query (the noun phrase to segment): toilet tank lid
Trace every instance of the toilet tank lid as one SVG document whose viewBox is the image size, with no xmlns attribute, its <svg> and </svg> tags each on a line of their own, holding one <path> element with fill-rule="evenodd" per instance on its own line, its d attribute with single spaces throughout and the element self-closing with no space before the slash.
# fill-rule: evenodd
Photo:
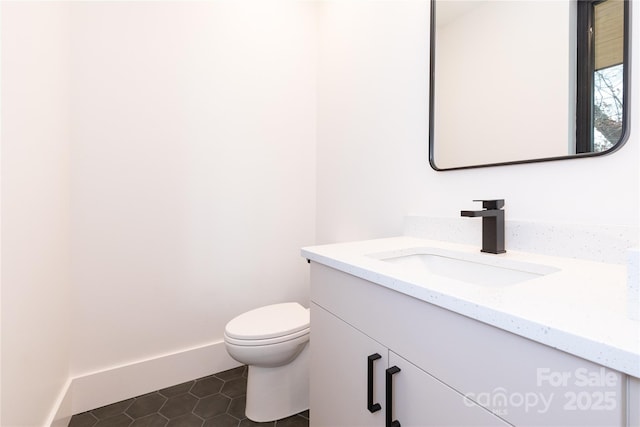
<svg viewBox="0 0 640 427">
<path fill-rule="evenodd" d="M 225 330 L 225 334 L 231 338 L 252 340 L 250 339 L 262 339 L 279 337 L 295 333 L 307 328 L 309 328 L 310 318 L 309 310 L 297 303 L 281 303 L 262 307 L 249 311 L 238 316 L 227 323 Z"/>
</svg>

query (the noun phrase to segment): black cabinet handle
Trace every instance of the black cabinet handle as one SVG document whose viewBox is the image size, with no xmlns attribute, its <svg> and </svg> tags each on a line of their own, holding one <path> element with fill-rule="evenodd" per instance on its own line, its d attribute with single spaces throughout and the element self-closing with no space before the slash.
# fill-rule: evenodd
<svg viewBox="0 0 640 427">
<path fill-rule="evenodd" d="M 392 421 L 393 391 L 393 375 L 398 373 L 402 370 L 396 366 L 392 366 L 386 370 L 386 381 L 385 385 L 386 391 L 386 415 L 385 413 L 386 424 L 385 422 L 386 427 L 401 427 L 400 421 L 396 420 Z"/>
<path fill-rule="evenodd" d="M 375 353 L 368 356 L 367 367 L 367 409 L 372 413 L 379 411 L 381 409 L 381 405 L 378 403 L 373 404 L 373 362 L 381 358 L 381 354 Z"/>
</svg>

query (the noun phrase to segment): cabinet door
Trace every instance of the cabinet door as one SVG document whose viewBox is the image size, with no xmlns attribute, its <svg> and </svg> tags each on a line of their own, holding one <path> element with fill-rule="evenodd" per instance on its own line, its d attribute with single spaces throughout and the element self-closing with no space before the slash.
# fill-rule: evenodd
<svg viewBox="0 0 640 427">
<path fill-rule="evenodd" d="M 311 303 L 311 326 L 310 346 L 311 351 L 310 396 L 311 427 L 359 427 L 384 426 L 384 389 L 385 371 L 388 360 L 388 349 L 320 307 Z M 368 355 L 379 354 L 380 358 L 372 362 L 373 368 L 373 403 L 378 403 L 381 408 L 373 413 L 368 410 Z"/>
<path fill-rule="evenodd" d="M 468 400 L 461 394 L 398 355 L 389 351 L 389 366 L 397 366 L 401 370 L 393 376 L 393 392 L 392 419 L 398 421 L 402 427 L 453 426 L 506 426 L 510 425 L 487 410 Z"/>
</svg>

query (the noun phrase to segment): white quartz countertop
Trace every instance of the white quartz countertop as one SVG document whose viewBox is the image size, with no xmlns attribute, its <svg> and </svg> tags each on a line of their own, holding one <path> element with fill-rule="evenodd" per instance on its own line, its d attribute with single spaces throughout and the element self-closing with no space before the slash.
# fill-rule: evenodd
<svg viewBox="0 0 640 427">
<path fill-rule="evenodd" d="M 305 258 L 449 310 L 635 377 L 640 377 L 640 322 L 627 316 L 627 266 L 513 251 L 498 255 L 480 253 L 478 247 L 410 237 L 391 238 L 306 247 L 301 252 Z M 556 272 L 507 286 L 490 286 L 474 284 L 426 273 L 418 274 L 410 269 L 374 258 L 379 253 L 402 255 L 410 253 L 416 248 L 433 248 L 465 254 L 492 263 L 532 263 L 549 267 Z"/>
</svg>

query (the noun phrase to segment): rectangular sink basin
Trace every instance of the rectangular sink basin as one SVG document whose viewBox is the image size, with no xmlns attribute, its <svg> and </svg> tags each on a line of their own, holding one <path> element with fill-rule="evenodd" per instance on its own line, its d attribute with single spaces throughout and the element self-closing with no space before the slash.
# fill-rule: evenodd
<svg viewBox="0 0 640 427">
<path fill-rule="evenodd" d="M 371 254 L 370 257 L 401 267 L 403 272 L 407 272 L 419 276 L 437 276 L 477 285 L 501 287 L 517 284 L 559 271 L 557 268 L 543 265 L 499 258 L 487 258 L 494 255 L 461 253 L 434 248 L 413 248 L 400 254 L 391 252 L 387 253 Z"/>
</svg>

